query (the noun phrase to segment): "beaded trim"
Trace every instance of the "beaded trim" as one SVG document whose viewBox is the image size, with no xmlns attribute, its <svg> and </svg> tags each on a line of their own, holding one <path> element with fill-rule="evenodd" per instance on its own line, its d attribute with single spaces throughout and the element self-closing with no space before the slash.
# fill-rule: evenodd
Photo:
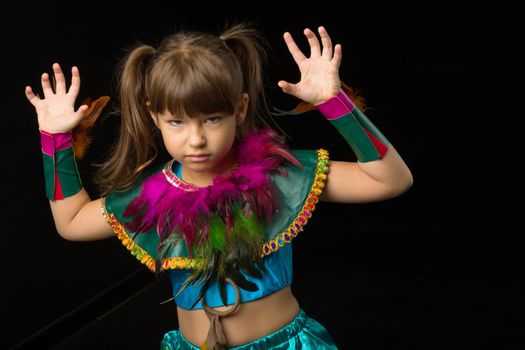
<svg viewBox="0 0 525 350">
<path fill-rule="evenodd" d="M 155 259 L 137 244 L 129 235 L 126 230 L 113 213 L 108 212 L 105 205 L 105 198 L 101 198 L 102 202 L 101 208 L 102 214 L 107 222 L 112 226 L 114 232 L 123 245 L 130 251 L 131 255 L 135 256 L 140 262 L 148 267 L 150 271 L 155 272 L 156 268 L 155 263 Z M 196 269 L 200 267 L 200 265 L 204 263 L 204 259 L 181 257 L 171 257 L 164 260 L 161 269 L 164 270 L 179 268 L 180 269 Z"/>
<path fill-rule="evenodd" d="M 163 174 L 164 174 L 167 181 L 175 187 L 176 187 L 187 192 L 194 192 L 206 187 L 198 186 L 190 183 L 184 180 L 175 174 L 172 169 L 172 165 L 175 159 L 173 159 L 167 163 L 162 170 Z M 239 168 L 238 164 L 234 169 Z"/>
<path fill-rule="evenodd" d="M 198 191 L 200 187 L 197 186 L 185 181 L 176 175 L 172 170 L 172 165 L 175 160 L 176 159 L 173 159 L 167 163 L 162 170 L 162 171 L 165 176 L 167 181 L 174 186 L 178 188 L 187 192 L 193 192 Z"/>
<path fill-rule="evenodd" d="M 314 178 L 311 189 L 306 198 L 306 202 L 298 215 L 287 228 L 273 239 L 265 243 L 262 248 L 262 257 L 269 255 L 289 243 L 297 236 L 299 232 L 303 231 L 303 226 L 307 223 L 309 218 L 311 217 L 325 184 L 329 170 L 329 155 L 328 150 L 320 149 L 317 150 L 318 160 Z"/>
<path fill-rule="evenodd" d="M 315 172 L 315 177 L 313 181 L 312 186 L 307 196 L 303 207 L 300 212 L 290 225 L 273 239 L 266 242 L 262 247 L 261 257 L 269 255 L 289 243 L 303 230 L 303 226 L 306 225 L 313 212 L 325 185 L 329 168 L 329 154 L 327 150 L 319 149 L 317 151 L 318 160 Z M 105 198 L 102 198 L 101 210 L 105 219 L 112 227 L 114 232 L 122 243 L 140 262 L 148 267 L 153 272 L 155 272 L 155 259 L 137 244 L 130 236 L 114 214 L 107 211 L 105 203 Z M 170 257 L 164 259 L 161 270 L 177 269 L 197 269 L 205 264 L 205 259 L 182 257 Z M 164 167 L 163 172 L 167 179 L 170 172 L 164 172 L 164 169 L 171 169 L 171 164 Z M 173 186 L 178 186 L 174 182 Z"/>
</svg>

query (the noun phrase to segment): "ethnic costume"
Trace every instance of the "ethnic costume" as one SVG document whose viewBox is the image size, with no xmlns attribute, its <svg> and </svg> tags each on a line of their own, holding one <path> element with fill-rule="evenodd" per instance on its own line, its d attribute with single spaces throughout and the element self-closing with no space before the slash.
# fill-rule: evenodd
<svg viewBox="0 0 525 350">
<path fill-rule="evenodd" d="M 234 314 L 243 303 L 264 297 L 292 284 L 292 240 L 302 231 L 312 214 L 325 184 L 329 170 L 329 159 L 327 150 L 288 150 L 272 129 L 266 128 L 248 135 L 235 150 L 239 166 L 228 175 L 215 176 L 212 186 L 198 187 L 182 181 L 180 164 L 174 161 L 146 168 L 134 187 L 124 192 L 113 192 L 103 199 L 103 215 L 125 247 L 143 264 L 156 274 L 166 270 L 172 283 L 175 303 L 186 310 L 203 308 L 211 321 L 207 340 L 201 349 L 224 349 L 227 344 L 219 318 Z M 341 90 L 337 96 L 317 107 L 347 140 L 361 162 L 382 158 L 388 149 L 388 141 Z M 233 349 L 337 349 L 327 330 L 301 310 L 288 325 L 273 333 Z M 174 330 L 165 334 L 160 349 L 199 349 L 182 336 L 180 330 Z M 228 311 L 220 313 L 210 308 L 224 305 L 233 305 Z M 46 180 L 60 177 L 60 169 L 55 169 L 53 178 L 48 170 Z M 48 196 L 53 193 L 53 186 L 49 185 Z M 62 185 L 54 180 L 55 188 Z M 47 157 L 48 168 L 52 165 Z"/>
<path fill-rule="evenodd" d="M 323 150 L 313 151 L 291 151 L 291 161 L 295 163 L 277 167 L 279 158 L 277 154 L 287 154 L 272 140 L 276 133 L 270 129 L 263 129 L 258 132 L 247 136 L 239 146 L 237 158 L 240 166 L 228 176 L 216 176 L 213 186 L 198 188 L 184 182 L 180 177 L 181 168 L 179 163 L 171 161 L 146 173 L 142 188 L 138 186 L 126 192 L 111 194 L 105 198 L 104 214 L 127 249 L 152 271 L 167 270 L 172 282 L 176 305 L 186 309 L 205 309 L 212 322 L 210 342 L 226 343 L 221 331 L 218 316 L 224 317 L 235 311 L 235 306 L 224 315 L 213 315 L 215 311 L 208 308 L 256 300 L 292 284 L 292 261 L 291 242 L 301 231 L 311 216 L 323 187 L 328 169 L 328 152 Z M 209 264 L 213 264 L 208 274 L 216 274 L 218 281 L 206 280 L 201 284 L 185 282 L 201 267 L 204 275 Z M 160 244 L 159 233 L 165 228 L 160 225 L 171 222 L 175 228 L 167 227 L 165 231 L 176 232 L 187 224 L 185 232 L 189 237 L 182 238 L 173 233 Z M 312 320 L 309 324 L 321 339 L 329 337 L 325 329 Z M 127 212 L 134 213 L 138 228 L 131 223 L 125 224 Z M 169 340 L 176 336 L 171 331 L 165 339 L 166 349 L 174 347 Z M 265 215 L 271 215 L 271 222 L 263 224 L 256 221 L 258 217 L 266 219 Z M 155 262 L 158 248 L 167 255 Z M 256 249 L 252 257 L 249 240 L 254 241 Z M 236 201 L 238 195 L 245 195 L 247 201 Z M 132 233 L 141 230 L 150 230 L 133 237 Z M 214 257 L 214 249 L 226 258 Z M 194 215 L 190 214 L 196 206 L 200 210 Z M 193 235 L 193 226 L 200 237 Z M 208 240 L 199 241 L 207 234 Z M 229 278 L 220 279 L 222 273 Z M 244 241 L 242 235 L 250 236 Z M 208 287 L 202 292 L 203 284 Z M 203 204 L 208 199 L 210 205 Z M 231 241 L 235 245 L 227 247 Z"/>
</svg>

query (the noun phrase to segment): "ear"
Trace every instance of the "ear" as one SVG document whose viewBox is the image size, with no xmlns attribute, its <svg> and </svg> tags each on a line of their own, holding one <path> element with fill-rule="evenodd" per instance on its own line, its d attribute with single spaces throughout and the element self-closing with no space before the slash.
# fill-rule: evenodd
<svg viewBox="0 0 525 350">
<path fill-rule="evenodd" d="M 153 121 L 157 127 L 158 129 L 159 127 L 158 118 L 156 114 L 152 112 L 150 112 L 150 116 L 151 116 Z"/>
<path fill-rule="evenodd" d="M 249 96 L 247 93 L 243 93 L 240 100 L 237 105 L 236 114 L 235 112 L 236 124 L 237 126 L 241 125 L 244 121 L 246 116 L 249 103 Z"/>
<path fill-rule="evenodd" d="M 158 117 L 159 116 L 155 113 L 151 111 L 150 106 L 150 102 L 148 101 L 147 100 L 146 105 L 147 107 L 151 117 L 153 121 L 157 127 L 158 128 L 159 128 Z"/>
</svg>

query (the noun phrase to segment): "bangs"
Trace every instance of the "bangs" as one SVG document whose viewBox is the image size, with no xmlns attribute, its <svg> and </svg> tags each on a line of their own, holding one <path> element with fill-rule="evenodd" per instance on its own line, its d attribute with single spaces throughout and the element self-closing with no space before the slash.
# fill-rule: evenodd
<svg viewBox="0 0 525 350">
<path fill-rule="evenodd" d="M 240 69 L 237 64 L 227 64 L 202 51 L 180 52 L 164 58 L 155 65 L 155 69 L 150 72 L 149 91 L 149 98 L 153 103 L 150 107 L 153 112 L 158 113 L 168 111 L 175 116 L 186 115 L 190 117 L 219 112 L 233 114 L 237 103 L 240 99 L 243 85 Z"/>
</svg>

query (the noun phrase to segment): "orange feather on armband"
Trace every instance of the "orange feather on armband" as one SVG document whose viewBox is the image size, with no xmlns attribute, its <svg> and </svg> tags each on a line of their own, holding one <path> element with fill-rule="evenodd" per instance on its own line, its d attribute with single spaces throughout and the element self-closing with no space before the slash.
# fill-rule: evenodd
<svg viewBox="0 0 525 350">
<path fill-rule="evenodd" d="M 93 101 L 92 102 L 90 97 L 86 98 L 82 103 L 88 106 L 85 117 L 82 120 L 72 131 L 74 152 L 77 159 L 82 159 L 85 155 L 87 149 L 90 145 L 92 141 L 92 137 L 89 132 L 95 124 L 105 106 L 106 106 L 109 100 L 109 96 L 102 96 Z"/>
</svg>

